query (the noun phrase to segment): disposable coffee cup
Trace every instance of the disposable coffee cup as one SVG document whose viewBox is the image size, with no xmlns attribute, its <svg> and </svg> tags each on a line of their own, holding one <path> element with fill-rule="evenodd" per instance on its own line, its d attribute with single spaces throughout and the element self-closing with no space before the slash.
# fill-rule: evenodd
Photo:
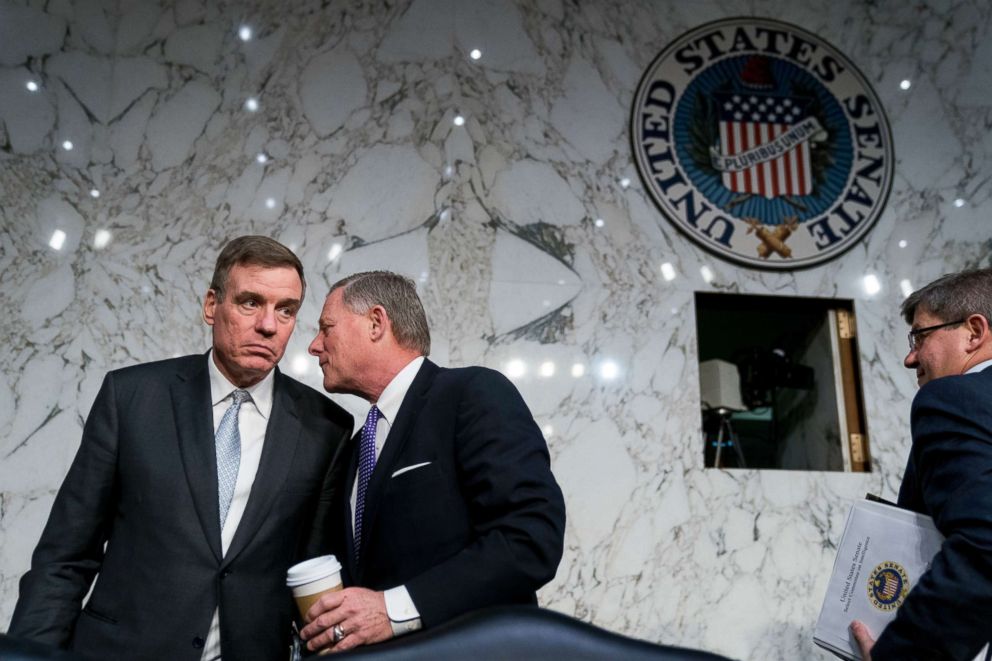
<svg viewBox="0 0 992 661">
<path fill-rule="evenodd" d="M 291 589 L 302 618 L 305 617 L 311 606 L 325 593 L 342 590 L 341 565 L 333 554 L 310 559 L 290 567 L 287 572 L 287 586 Z"/>
</svg>

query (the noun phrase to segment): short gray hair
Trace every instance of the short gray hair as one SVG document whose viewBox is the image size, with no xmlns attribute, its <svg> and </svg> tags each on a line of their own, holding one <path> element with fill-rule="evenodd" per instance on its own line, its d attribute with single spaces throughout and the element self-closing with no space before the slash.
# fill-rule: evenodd
<svg viewBox="0 0 992 661">
<path fill-rule="evenodd" d="M 328 295 L 341 288 L 343 300 L 348 309 L 357 314 L 364 314 L 377 305 L 381 305 L 386 311 L 392 325 L 392 332 L 398 343 L 404 348 L 418 351 L 425 356 L 429 356 L 431 340 L 425 311 L 416 290 L 416 286 L 412 279 L 387 271 L 372 271 L 355 274 L 342 279 L 333 284 Z"/>
<path fill-rule="evenodd" d="M 912 324 L 916 310 L 920 309 L 936 317 L 942 321 L 952 321 L 966 318 L 973 314 L 980 314 L 992 323 L 992 268 L 968 270 L 945 275 L 914 292 L 904 300 L 901 306 L 902 315 L 908 324 Z"/>
</svg>

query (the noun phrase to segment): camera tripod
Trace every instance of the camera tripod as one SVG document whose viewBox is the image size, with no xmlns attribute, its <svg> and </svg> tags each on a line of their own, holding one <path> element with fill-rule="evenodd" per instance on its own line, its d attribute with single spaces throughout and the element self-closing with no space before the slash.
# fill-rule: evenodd
<svg viewBox="0 0 992 661">
<path fill-rule="evenodd" d="M 735 432 L 731 423 L 731 411 L 724 409 L 719 409 L 716 412 L 719 417 L 719 422 L 714 463 L 714 468 L 721 468 L 721 461 L 723 446 L 728 446 L 733 447 L 737 460 L 739 463 L 738 468 L 746 468 L 746 464 L 743 452 L 737 435 Z"/>
</svg>

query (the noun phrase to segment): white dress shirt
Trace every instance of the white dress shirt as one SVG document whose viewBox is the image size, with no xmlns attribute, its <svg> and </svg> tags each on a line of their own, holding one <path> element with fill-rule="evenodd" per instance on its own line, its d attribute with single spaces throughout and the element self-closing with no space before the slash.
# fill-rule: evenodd
<svg viewBox="0 0 992 661">
<path fill-rule="evenodd" d="M 389 432 L 405 396 L 426 358 L 419 356 L 406 365 L 390 382 L 383 391 L 377 402 L 373 402 L 379 409 L 381 414 L 376 425 L 375 456 L 377 461 L 388 438 Z M 384 591 L 387 614 L 395 637 L 422 628 L 419 612 L 413 602 L 406 587 L 401 585 Z M 354 528 L 354 516 L 357 498 L 357 475 L 351 496 L 352 523 Z"/>
<path fill-rule="evenodd" d="M 250 492 L 259 466 L 267 425 L 272 411 L 274 376 L 271 371 L 262 381 L 250 387 L 242 388 L 250 394 L 251 399 L 243 403 L 239 411 L 238 421 L 241 444 L 241 454 L 238 474 L 230 507 L 221 532 L 222 553 L 226 554 L 245 510 Z M 211 351 L 208 363 L 213 419 L 213 427 L 215 434 L 224 414 L 232 404 L 231 396 L 236 387 L 217 368 Z M 214 613 L 200 661 L 211 661 L 221 658 L 219 608 Z"/>
<path fill-rule="evenodd" d="M 973 366 L 965 372 L 966 374 L 971 373 L 980 372 L 988 367 L 992 366 L 992 359 L 990 359 L 977 364 Z"/>
</svg>

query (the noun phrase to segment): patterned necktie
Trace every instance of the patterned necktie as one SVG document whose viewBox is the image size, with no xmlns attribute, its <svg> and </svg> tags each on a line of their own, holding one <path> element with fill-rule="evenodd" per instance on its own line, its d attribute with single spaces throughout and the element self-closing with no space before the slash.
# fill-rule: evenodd
<svg viewBox="0 0 992 661">
<path fill-rule="evenodd" d="M 218 483 L 219 518 L 222 531 L 231 504 L 239 469 L 241 454 L 241 443 L 238 420 L 240 407 L 246 401 L 252 398 L 246 390 L 234 390 L 231 396 L 233 402 L 224 414 L 218 427 L 215 437 L 215 443 Z"/>
<path fill-rule="evenodd" d="M 368 485 L 376 462 L 375 453 L 375 440 L 377 424 L 381 413 L 374 404 L 369 412 L 361 433 L 361 442 L 359 455 L 358 480 L 356 499 L 354 534 L 354 547 L 356 563 L 360 556 L 363 516 Z"/>
</svg>

